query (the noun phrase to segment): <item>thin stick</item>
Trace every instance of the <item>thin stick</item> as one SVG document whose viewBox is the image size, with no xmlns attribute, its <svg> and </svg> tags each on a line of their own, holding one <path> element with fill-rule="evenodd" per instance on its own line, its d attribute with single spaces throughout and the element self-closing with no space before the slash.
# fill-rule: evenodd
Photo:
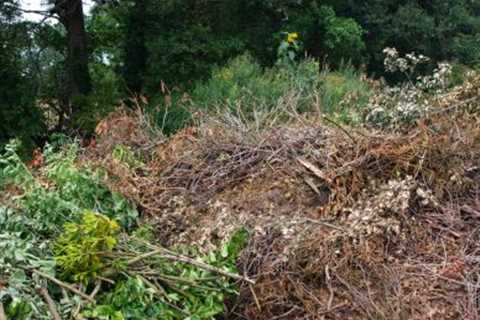
<svg viewBox="0 0 480 320">
<path fill-rule="evenodd" d="M 0 300 L 0 320 L 7 320 L 6 315 L 4 309 L 3 303 Z"/>
<path fill-rule="evenodd" d="M 346 232 L 347 231 L 343 228 L 330 223 L 324 221 L 307 218 L 305 221 L 316 224 L 325 226 L 342 232 Z"/>
<path fill-rule="evenodd" d="M 249 283 L 251 284 L 255 284 L 255 281 L 247 277 L 244 277 L 237 274 L 228 272 L 210 265 L 193 259 L 185 256 L 175 255 L 176 256 L 170 255 L 163 255 L 160 257 L 170 260 L 176 261 L 178 262 L 182 262 L 196 266 L 202 269 L 216 273 L 228 277 L 238 280 L 244 281 Z"/>
<path fill-rule="evenodd" d="M 297 158 L 297 161 L 306 168 L 314 174 L 314 175 L 330 184 L 332 184 L 332 181 L 328 178 L 324 172 L 323 172 L 317 167 L 313 164 L 304 159 L 300 158 Z"/>
<path fill-rule="evenodd" d="M 68 290 L 78 295 L 88 301 L 93 303 L 96 301 L 95 300 L 91 298 L 91 297 L 72 286 L 57 279 L 47 274 L 35 269 L 28 269 L 31 271 L 39 275 Z"/>
<path fill-rule="evenodd" d="M 140 255 L 126 262 L 130 265 L 140 261 L 149 257 L 159 255 L 160 258 L 164 258 L 173 261 L 182 262 L 193 265 L 205 270 L 209 271 L 229 277 L 237 280 L 241 280 L 253 284 L 256 282 L 246 277 L 241 276 L 237 274 L 228 272 L 210 265 L 193 259 L 185 256 L 179 255 L 171 251 L 164 248 L 156 247 L 158 248 L 150 252 Z M 160 254 L 162 253 L 169 253 L 167 254 Z"/>
<path fill-rule="evenodd" d="M 62 320 L 56 308 L 55 303 L 51 297 L 50 296 L 47 289 L 43 287 L 38 289 L 38 292 L 42 297 L 45 301 L 47 305 L 47 307 L 51 315 L 53 320 Z"/>
<path fill-rule="evenodd" d="M 330 292 L 330 295 L 327 306 L 327 310 L 325 311 L 329 312 L 331 310 L 333 301 L 334 299 L 334 293 L 333 288 L 331 282 L 331 278 L 330 276 L 328 264 L 327 264 L 325 268 L 325 275 L 327 283 L 328 288 Z"/>
<path fill-rule="evenodd" d="M 103 277 L 99 276 L 95 277 L 99 280 L 106 282 L 113 285 L 115 284 L 115 281 L 108 278 Z"/>
<path fill-rule="evenodd" d="M 165 252 L 165 249 L 161 248 L 159 248 L 155 250 L 138 256 L 128 261 L 127 260 L 127 265 L 131 265 L 136 263 L 149 257 L 161 254 L 163 252 Z"/>
<path fill-rule="evenodd" d="M 98 293 L 101 288 L 102 282 L 99 278 L 96 282 L 96 285 L 90 294 L 91 295 L 89 295 L 91 299 L 94 299 L 95 297 Z M 73 319 L 77 319 L 80 312 L 84 303 L 81 302 L 77 304 L 75 309 L 72 313 L 72 317 Z M 82 319 L 81 317 L 78 319 Z"/>
<path fill-rule="evenodd" d="M 312 180 L 312 179 L 305 177 L 304 176 L 304 180 L 307 185 L 318 195 L 320 195 L 320 191 L 319 190 Z"/>
<path fill-rule="evenodd" d="M 249 288 L 254 298 L 255 303 L 259 311 L 261 312 L 261 306 L 257 296 L 255 292 L 252 284 L 248 283 Z"/>
<path fill-rule="evenodd" d="M 99 280 L 96 283 L 96 285 L 92 291 L 89 296 L 92 299 L 96 298 L 95 297 L 98 293 L 101 288 L 102 282 L 103 281 Z"/>
<path fill-rule="evenodd" d="M 338 123 L 328 117 L 324 115 L 323 118 L 324 119 L 328 122 L 329 122 L 337 127 L 343 132 L 355 143 L 357 142 L 355 138 L 342 126 Z"/>
</svg>

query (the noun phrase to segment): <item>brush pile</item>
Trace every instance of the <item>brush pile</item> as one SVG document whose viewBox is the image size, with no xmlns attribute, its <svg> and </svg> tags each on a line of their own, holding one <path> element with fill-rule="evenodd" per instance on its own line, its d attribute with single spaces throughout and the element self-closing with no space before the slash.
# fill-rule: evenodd
<svg viewBox="0 0 480 320">
<path fill-rule="evenodd" d="M 216 249 L 237 230 L 243 226 L 250 231 L 250 240 L 238 263 L 239 272 L 255 280 L 255 284 L 240 283 L 240 296 L 228 302 L 228 319 L 480 319 L 480 314 L 480 179 L 480 77 L 471 77 L 465 84 L 432 101 L 431 111 L 414 122 L 394 129 L 377 129 L 367 126 L 345 127 L 328 118 L 320 116 L 296 117 L 288 123 L 270 125 L 268 120 L 260 127 L 229 115 L 203 117 L 197 126 L 189 128 L 170 138 L 138 143 L 138 137 L 144 134 L 139 118 L 121 112 L 103 123 L 105 130 L 98 138 L 96 147 L 89 150 L 86 158 L 109 170 L 109 186 L 136 202 L 164 245 L 196 244 L 204 250 Z M 112 124 L 122 118 L 133 122 L 135 134 L 122 138 L 122 143 L 136 152 L 149 151 L 149 159 L 141 169 L 133 170 L 116 165 L 111 156 L 112 137 L 125 127 Z"/>
<path fill-rule="evenodd" d="M 25 166 L 11 146 L 2 157 L 0 213 L 1 238 L 0 307 L 7 306 L 6 312 L 18 317 L 37 312 L 39 319 L 76 317 L 91 319 L 139 319 L 151 313 L 163 319 L 180 319 L 189 316 L 208 320 L 221 313 L 227 319 L 480 319 L 480 103 L 480 76 L 469 76 L 461 86 L 421 102 L 427 108 L 386 124 L 368 121 L 369 110 L 355 116 L 365 121 L 348 127 L 322 113 L 320 106 L 314 106 L 318 111 L 299 116 L 295 94 L 281 101 L 275 110 L 254 112 L 248 120 L 236 111 L 198 115 L 196 124 L 168 138 L 152 127 L 144 114 L 121 109 L 97 125 L 97 138 L 80 147 L 75 143 L 54 143 L 36 155 L 33 161 Z M 371 101 L 385 101 L 380 91 Z"/>
</svg>

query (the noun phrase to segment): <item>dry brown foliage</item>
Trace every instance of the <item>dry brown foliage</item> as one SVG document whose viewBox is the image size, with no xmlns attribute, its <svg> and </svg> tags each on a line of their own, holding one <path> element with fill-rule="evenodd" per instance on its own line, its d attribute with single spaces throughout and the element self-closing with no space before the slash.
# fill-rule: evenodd
<svg viewBox="0 0 480 320">
<path fill-rule="evenodd" d="M 442 100 L 436 112 L 418 122 L 406 133 L 379 132 L 363 128 L 347 128 L 319 118 L 297 118 L 289 123 L 258 128 L 227 117 L 206 117 L 194 127 L 187 129 L 168 139 L 146 133 L 142 116 L 120 112 L 100 124 L 98 142 L 86 156 L 108 169 L 110 186 L 138 203 L 146 219 L 156 227 L 160 241 L 168 245 L 197 244 L 206 250 L 223 242 L 240 226 L 250 229 L 250 241 L 239 262 L 240 271 L 257 281 L 254 286 L 240 284 L 240 296 L 229 302 L 228 319 L 480 319 L 480 159 L 480 129 L 478 87 L 471 81 L 469 86 L 458 88 Z M 116 140 L 129 145 L 147 162 L 145 168 L 134 170 L 112 161 L 110 154 Z"/>
</svg>

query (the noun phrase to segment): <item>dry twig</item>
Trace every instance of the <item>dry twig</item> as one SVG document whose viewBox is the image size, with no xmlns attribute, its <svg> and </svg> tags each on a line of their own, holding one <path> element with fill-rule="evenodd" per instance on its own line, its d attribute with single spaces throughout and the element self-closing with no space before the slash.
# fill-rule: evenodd
<svg viewBox="0 0 480 320">
<path fill-rule="evenodd" d="M 4 309 L 3 303 L 0 300 L 0 320 L 7 320 L 6 315 Z"/>
<path fill-rule="evenodd" d="M 55 303 L 51 297 L 50 296 L 47 289 L 43 287 L 42 287 L 38 289 L 38 292 L 42 297 L 46 303 L 47 305 L 47 307 L 53 320 L 62 320 L 61 317 L 56 308 Z"/>
<path fill-rule="evenodd" d="M 94 304 L 95 300 L 93 299 L 88 295 L 82 292 L 71 285 L 59 280 L 54 277 L 35 269 L 27 269 L 37 274 L 42 277 L 47 279 L 60 286 L 78 295 L 84 299 Z"/>
</svg>

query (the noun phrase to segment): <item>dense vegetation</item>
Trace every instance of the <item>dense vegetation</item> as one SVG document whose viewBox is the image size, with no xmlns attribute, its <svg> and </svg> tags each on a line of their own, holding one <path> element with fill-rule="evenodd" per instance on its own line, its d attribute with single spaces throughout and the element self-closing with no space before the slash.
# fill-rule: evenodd
<svg viewBox="0 0 480 320">
<path fill-rule="evenodd" d="M 0 140 L 4 143 L 13 137 L 23 137 L 26 142 L 41 142 L 53 131 L 91 133 L 95 123 L 113 109 L 120 100 L 140 93 L 148 97 L 149 108 L 158 112 L 157 121 L 163 122 L 165 109 L 170 105 L 164 101 L 178 101 L 186 93 L 197 92 L 194 101 L 201 105 L 209 105 L 211 97 L 204 84 L 226 63 L 248 51 L 252 66 L 235 66 L 246 69 L 239 72 L 247 74 L 253 69 L 276 68 L 279 50 L 288 32 L 295 33 L 296 59 L 314 58 L 336 70 L 348 63 L 361 68 L 374 76 L 383 76 L 383 47 L 394 47 L 402 54 L 413 52 L 431 57 L 431 62 L 423 67 L 432 70 L 438 62 L 448 59 L 461 65 L 474 66 L 480 62 L 480 5 L 474 1 L 348 1 L 285 0 L 261 1 L 197 1 L 183 0 L 161 1 L 154 0 L 114 1 L 95 5 L 92 11 L 81 20 L 83 12 L 62 16 L 63 1 L 52 2 L 38 15 L 42 22 L 27 22 L 22 19 L 22 10 L 17 0 L 2 1 L 0 12 L 2 54 L 0 60 L 1 115 L 4 120 L 0 126 Z M 176 131 L 189 117 L 189 113 L 175 103 L 165 124 L 167 132 Z M 405 79 L 397 74 L 387 77 L 395 81 Z M 85 29 L 76 34 L 71 30 Z M 78 28 L 70 27 L 78 22 Z"/>
<path fill-rule="evenodd" d="M 215 274 L 236 271 L 235 263 L 239 250 L 243 248 L 247 234 L 240 229 L 220 251 L 202 255 L 193 247 L 182 249 L 181 254 L 157 246 L 151 228 L 147 225 L 137 225 L 138 213 L 134 205 L 120 194 L 109 191 L 102 182 L 101 172 L 77 167 L 78 147 L 76 142 L 48 144 L 43 153 L 36 154 L 43 167 L 41 171 L 26 166 L 17 154 L 18 144 L 9 144 L 0 158 L 0 185 L 2 189 L 8 186 L 18 188 L 19 196 L 3 199 L 0 208 L 0 224 L 2 231 L 0 237 L 0 298 L 2 314 L 10 319 L 52 319 L 57 312 L 62 318 L 81 317 L 96 319 L 143 319 L 147 316 L 157 319 L 209 319 L 224 311 L 223 300 L 236 291 L 229 280 Z M 62 281 L 81 283 L 81 289 L 94 291 L 90 296 L 80 294 Z M 121 161 L 127 161 L 117 150 L 114 155 Z M 49 299 L 53 299 L 59 303 L 53 306 L 49 305 Z M 48 284 L 47 279 L 60 286 L 55 288 Z M 108 290 L 98 291 L 105 283 L 109 286 Z M 186 256 L 196 255 L 197 260 Z"/>
<path fill-rule="evenodd" d="M 469 239 L 478 239 L 471 220 L 478 214 L 479 149 L 478 108 L 480 53 L 480 2 L 467 0 L 364 0 L 118 0 L 96 1 L 87 13 L 81 0 L 49 0 L 42 10 L 25 10 L 20 0 L 2 0 L 0 10 L 0 319 L 100 319 L 247 319 L 339 317 L 394 319 L 414 318 L 413 301 L 423 295 L 405 298 L 392 274 L 401 269 L 406 279 L 413 274 L 405 265 L 426 263 L 444 256 L 443 269 L 449 264 L 446 246 L 473 256 Z M 478 257 L 465 257 L 452 283 L 461 285 L 447 305 L 432 307 L 432 317 L 440 312 L 478 316 Z M 440 284 L 426 293 L 432 302 L 453 292 Z M 423 237 L 417 230 L 450 226 L 453 230 Z M 409 241 L 425 247 L 418 253 L 406 245 Z M 441 252 L 429 245 L 433 240 L 443 242 Z M 328 217 L 326 221 L 311 219 L 312 214 Z M 24 14 L 37 15 L 39 20 L 26 20 Z M 389 303 L 379 292 L 398 302 Z M 452 278 L 442 273 L 435 280 Z M 247 198 L 258 198 L 253 205 Z"/>
</svg>

